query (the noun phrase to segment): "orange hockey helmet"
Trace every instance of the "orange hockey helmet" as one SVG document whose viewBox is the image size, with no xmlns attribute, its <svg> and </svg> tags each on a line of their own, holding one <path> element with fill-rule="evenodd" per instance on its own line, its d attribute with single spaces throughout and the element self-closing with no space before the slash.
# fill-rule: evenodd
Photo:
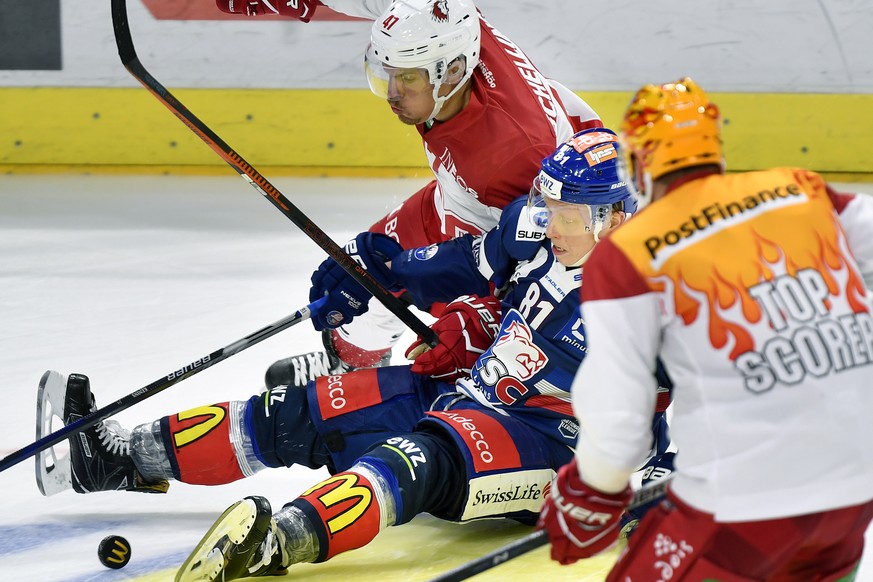
<svg viewBox="0 0 873 582">
<path fill-rule="evenodd" d="M 651 182 L 669 172 L 683 168 L 707 164 L 724 164 L 720 125 L 720 114 L 716 105 L 711 103 L 706 93 L 688 76 L 678 81 L 657 86 L 649 84 L 641 88 L 632 99 L 624 117 L 621 131 L 625 146 L 631 157 L 631 167 L 640 191 L 649 194 Z"/>
</svg>

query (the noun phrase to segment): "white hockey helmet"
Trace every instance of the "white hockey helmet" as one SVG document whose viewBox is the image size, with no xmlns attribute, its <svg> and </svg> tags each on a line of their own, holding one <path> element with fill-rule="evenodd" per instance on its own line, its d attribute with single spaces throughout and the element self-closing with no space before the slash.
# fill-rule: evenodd
<svg viewBox="0 0 873 582">
<path fill-rule="evenodd" d="M 386 12 L 376 19 L 371 30 L 371 40 L 365 56 L 365 68 L 370 88 L 378 96 L 387 99 L 389 80 L 398 80 L 397 70 L 420 70 L 420 79 L 433 85 L 434 110 L 428 119 L 433 119 L 438 113 L 444 102 L 454 94 L 472 74 L 479 62 L 480 40 L 480 25 L 478 13 L 472 0 L 395 0 Z M 439 96 L 439 91 L 449 72 L 449 65 L 461 56 L 465 59 L 465 68 L 461 77 L 453 76 L 450 82 L 457 83 L 452 92 L 444 96 Z"/>
</svg>

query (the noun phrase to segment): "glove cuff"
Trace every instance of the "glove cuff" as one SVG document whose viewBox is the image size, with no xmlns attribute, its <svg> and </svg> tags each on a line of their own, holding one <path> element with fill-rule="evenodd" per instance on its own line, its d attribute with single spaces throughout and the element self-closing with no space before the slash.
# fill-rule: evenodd
<svg viewBox="0 0 873 582">
<path fill-rule="evenodd" d="M 373 261 L 373 264 L 367 266 L 367 270 L 384 286 L 389 290 L 393 292 L 401 291 L 402 287 L 397 278 L 386 263 L 393 260 L 398 255 L 404 251 L 398 242 L 386 235 L 378 233 L 366 233 L 372 235 L 365 238 L 368 253 L 382 260 Z"/>
</svg>

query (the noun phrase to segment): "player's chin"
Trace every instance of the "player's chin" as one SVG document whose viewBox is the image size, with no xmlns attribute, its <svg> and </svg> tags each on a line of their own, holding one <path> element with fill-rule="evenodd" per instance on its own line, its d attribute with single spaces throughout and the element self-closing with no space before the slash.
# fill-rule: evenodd
<svg viewBox="0 0 873 582">
<path fill-rule="evenodd" d="M 425 122 L 427 119 L 419 115 L 415 115 L 407 110 L 392 106 L 391 108 L 392 112 L 396 115 L 400 122 L 406 125 L 417 125 Z"/>
<path fill-rule="evenodd" d="M 425 121 L 426 120 L 422 120 L 411 118 L 402 114 L 396 114 L 398 118 L 403 124 L 413 126 L 411 125 L 416 125 Z"/>
</svg>

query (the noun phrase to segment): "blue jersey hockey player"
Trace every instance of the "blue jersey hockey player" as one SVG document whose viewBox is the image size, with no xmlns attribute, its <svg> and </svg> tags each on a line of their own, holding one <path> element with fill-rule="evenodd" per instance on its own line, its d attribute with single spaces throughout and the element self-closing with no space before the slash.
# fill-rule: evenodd
<svg viewBox="0 0 873 582">
<path fill-rule="evenodd" d="M 596 243 L 636 209 L 615 134 L 605 128 L 580 132 L 545 159 L 530 194 L 508 205 L 495 229 L 480 236 L 468 236 L 405 252 L 392 239 L 376 233 L 361 233 L 347 248 L 386 286 L 406 289 L 422 309 L 437 301 L 452 303 L 434 326 L 442 343 L 432 350 L 413 345 L 414 365 L 369 369 L 321 377 L 303 389 L 279 387 L 245 401 L 220 403 L 163 418 L 134 428 L 129 440 L 109 420 L 83 433 L 94 456 L 85 455 L 81 439 L 71 439 L 72 488 L 80 492 L 114 489 L 165 491 L 168 479 L 205 484 L 226 483 L 271 466 L 329 467 L 332 476 L 307 490 L 274 515 L 263 497 L 249 497 L 229 507 L 204 537 L 179 572 L 177 580 L 224 580 L 279 573 L 295 562 L 319 562 L 368 543 L 385 527 L 406 523 L 422 511 L 455 522 L 487 517 L 507 517 L 534 523 L 556 470 L 571 459 L 578 428 L 570 403 L 570 385 L 587 347 L 578 303 L 584 263 Z M 346 321 L 366 311 L 369 293 L 329 258 L 313 276 L 312 299 L 328 296 L 317 316 L 327 327 L 334 321 Z M 86 376 L 45 377 L 43 391 L 65 391 L 63 413 L 66 421 L 95 408 Z"/>
</svg>

